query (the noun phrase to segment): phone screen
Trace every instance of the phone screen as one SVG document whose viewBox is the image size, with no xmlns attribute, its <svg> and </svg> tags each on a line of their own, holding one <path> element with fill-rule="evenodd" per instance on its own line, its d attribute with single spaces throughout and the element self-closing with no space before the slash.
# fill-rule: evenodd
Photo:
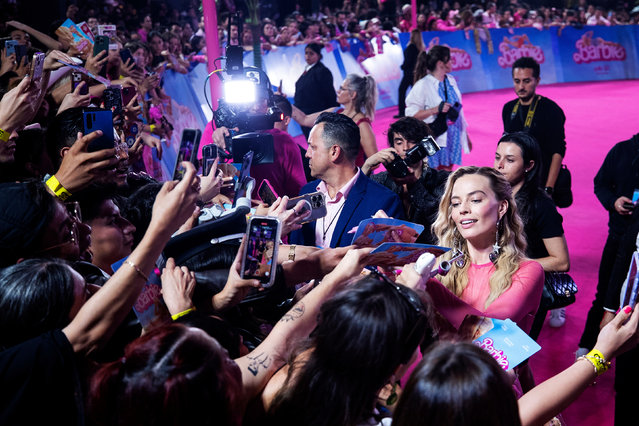
<svg viewBox="0 0 639 426">
<path fill-rule="evenodd" d="M 233 206 L 235 206 L 238 199 L 246 196 L 245 186 L 247 177 L 250 177 L 250 169 L 252 164 L 253 156 L 253 151 L 249 151 L 244 155 L 239 177 L 235 186 L 235 194 L 233 202 Z"/>
<path fill-rule="evenodd" d="M 199 145 L 199 130 L 193 129 L 184 129 L 182 133 L 182 137 L 174 171 L 173 180 L 179 180 L 183 177 L 184 169 L 181 165 L 181 161 L 191 161 L 193 164 Z M 194 164 L 197 168 L 199 164 L 195 163 Z"/>
<path fill-rule="evenodd" d="M 213 144 L 208 144 L 203 147 L 202 152 L 202 172 L 203 176 L 208 176 L 215 160 L 218 156 L 218 149 L 217 145 Z"/>
<path fill-rule="evenodd" d="M 274 218 L 262 217 L 255 216 L 251 218 L 248 226 L 245 250 L 243 254 L 242 267 L 242 278 L 247 279 L 257 279 L 263 284 L 272 283 L 276 266 L 277 252 L 279 241 L 279 233 L 280 223 L 278 219 Z"/>
</svg>

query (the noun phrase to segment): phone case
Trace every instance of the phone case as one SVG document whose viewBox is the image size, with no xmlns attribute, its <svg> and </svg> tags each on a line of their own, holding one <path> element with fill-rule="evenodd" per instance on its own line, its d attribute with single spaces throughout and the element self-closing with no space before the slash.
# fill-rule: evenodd
<svg viewBox="0 0 639 426">
<path fill-rule="evenodd" d="M 103 50 L 108 52 L 109 44 L 109 37 L 107 36 L 97 36 L 95 40 L 95 43 L 93 47 L 93 56 L 97 56 Z"/>
<path fill-rule="evenodd" d="M 258 194 L 262 201 L 269 205 L 273 204 L 276 200 L 278 196 L 267 179 L 264 179 L 260 185 L 258 190 Z"/>
<path fill-rule="evenodd" d="M 310 193 L 297 197 L 289 199 L 286 209 L 291 209 L 301 200 L 306 200 L 310 204 L 312 213 L 305 221 L 304 224 L 318 219 L 323 217 L 327 214 L 325 198 L 324 194 L 320 192 L 313 192 L 315 193 Z"/>
<path fill-rule="evenodd" d="M 91 111 L 83 111 L 84 135 L 91 133 L 98 130 L 102 131 L 102 136 L 92 141 L 89 145 L 87 150 L 91 152 L 114 147 L 113 120 L 112 112 L 104 110 L 95 110 Z"/>
</svg>

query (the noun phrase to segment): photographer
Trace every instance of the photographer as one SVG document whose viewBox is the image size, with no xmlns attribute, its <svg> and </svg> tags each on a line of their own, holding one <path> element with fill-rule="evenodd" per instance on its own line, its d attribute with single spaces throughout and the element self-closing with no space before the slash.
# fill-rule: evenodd
<svg viewBox="0 0 639 426">
<path fill-rule="evenodd" d="M 424 225 L 428 231 L 422 233 L 418 241 L 424 243 L 434 243 L 434 239 L 430 232 L 430 227 L 436 217 L 439 204 L 449 173 L 446 171 L 433 169 L 428 166 L 428 160 L 426 157 L 413 164 L 406 164 L 409 174 L 404 177 L 398 177 L 387 171 L 372 175 L 371 179 L 398 194 L 402 202 L 405 215 L 409 221 Z M 390 148 L 384 149 L 367 159 L 362 168 L 363 172 L 368 175 L 381 164 L 391 171 L 390 164 L 406 157 L 406 153 L 423 139 L 431 134 L 429 127 L 422 121 L 412 117 L 404 117 L 391 124 L 387 133 Z"/>
</svg>

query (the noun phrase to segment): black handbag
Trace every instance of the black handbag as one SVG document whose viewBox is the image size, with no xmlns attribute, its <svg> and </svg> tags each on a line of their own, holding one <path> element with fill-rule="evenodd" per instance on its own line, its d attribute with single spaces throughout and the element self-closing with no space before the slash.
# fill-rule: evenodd
<svg viewBox="0 0 639 426">
<path fill-rule="evenodd" d="M 562 164 L 553 190 L 552 198 L 554 202 L 557 207 L 564 208 L 568 207 L 572 204 L 573 200 L 573 195 L 571 189 L 571 174 L 566 165 Z"/>
<path fill-rule="evenodd" d="M 575 302 L 578 289 L 576 284 L 572 277 L 567 273 L 553 272 L 546 272 L 545 274 L 544 289 L 542 297 L 542 304 L 549 310 L 561 308 L 565 307 Z"/>
</svg>

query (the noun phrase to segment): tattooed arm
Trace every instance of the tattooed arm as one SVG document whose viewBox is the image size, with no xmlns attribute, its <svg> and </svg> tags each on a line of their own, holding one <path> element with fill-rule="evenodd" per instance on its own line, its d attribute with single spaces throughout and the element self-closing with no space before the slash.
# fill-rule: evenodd
<svg viewBox="0 0 639 426">
<path fill-rule="evenodd" d="M 367 248 L 356 250 L 350 250 L 331 273 L 325 276 L 321 284 L 312 290 L 290 310 L 283 316 L 263 342 L 249 354 L 241 358 L 235 360 L 240 367 L 246 400 L 251 399 L 259 394 L 273 375 L 285 362 L 296 341 L 306 337 L 314 328 L 321 305 L 345 284 L 347 280 L 359 274 L 365 264 L 366 255 L 373 249 Z"/>
</svg>

